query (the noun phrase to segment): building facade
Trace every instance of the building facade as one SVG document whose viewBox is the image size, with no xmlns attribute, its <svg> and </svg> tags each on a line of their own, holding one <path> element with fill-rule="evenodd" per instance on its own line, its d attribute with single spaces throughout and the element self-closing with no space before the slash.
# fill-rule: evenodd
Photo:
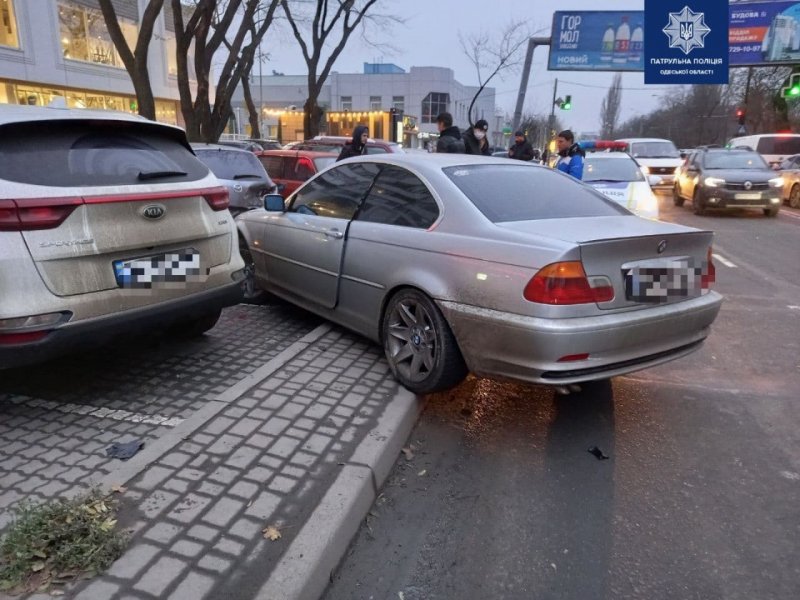
<svg viewBox="0 0 800 600">
<path fill-rule="evenodd" d="M 453 70 L 445 67 L 411 67 L 408 72 L 396 65 L 365 63 L 363 73 L 331 73 L 323 87 L 319 102 L 329 116 L 325 123 L 336 125 L 336 133 L 347 135 L 348 124 L 358 124 L 358 118 L 394 109 L 404 115 L 404 146 L 420 147 L 437 134 L 436 116 L 445 110 L 453 115 L 455 124 L 462 128 L 468 127 L 470 121 L 467 111 L 478 88 L 461 84 L 455 78 Z M 274 137 L 278 136 L 278 125 L 282 116 L 303 110 L 303 105 L 307 97 L 306 77 L 277 74 L 261 77 L 255 72 L 251 80 L 251 92 L 256 107 L 260 106 L 264 132 Z M 495 89 L 486 87 L 476 102 L 472 112 L 472 122 L 485 118 L 491 125 L 495 114 Z M 232 103 L 236 114 L 240 116 L 240 127 L 244 128 L 248 117 L 243 98 L 243 93 L 240 88 L 234 95 Z M 302 129 L 287 132 L 284 127 L 280 127 L 283 141 L 302 138 Z M 353 113 L 363 116 L 353 118 Z"/>
<path fill-rule="evenodd" d="M 46 105 L 58 98 L 63 98 L 68 107 L 116 110 L 135 113 L 137 105 L 132 83 L 108 33 L 97 0 L 0 0 L 0 103 Z M 151 44 L 148 65 L 158 121 L 181 125 L 175 59 L 175 39 L 170 11 L 166 11 L 158 19 Z M 135 44 L 140 17 L 148 0 L 113 0 L 122 30 L 130 45 Z"/>
</svg>

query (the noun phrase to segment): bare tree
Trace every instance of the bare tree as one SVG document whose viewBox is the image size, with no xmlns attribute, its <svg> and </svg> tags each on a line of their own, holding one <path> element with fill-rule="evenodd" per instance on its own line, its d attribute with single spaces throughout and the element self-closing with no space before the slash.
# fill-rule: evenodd
<svg viewBox="0 0 800 600">
<path fill-rule="evenodd" d="M 465 36 L 459 33 L 459 40 L 463 51 L 476 69 L 479 86 L 469 105 L 468 114 L 469 125 L 473 127 L 473 108 L 480 95 L 491 80 L 506 71 L 515 69 L 523 60 L 518 51 L 528 40 L 530 36 L 525 21 L 510 22 L 498 35 L 492 35 L 483 31 Z"/>
<path fill-rule="evenodd" d="M 112 41 L 131 79 L 137 99 L 138 114 L 152 120 L 156 118 L 155 103 L 147 64 L 150 43 L 153 37 L 155 22 L 162 10 L 164 0 L 150 0 L 147 5 L 140 20 L 136 44 L 134 48 L 130 48 L 120 26 L 112 0 L 99 0 L 99 4 L 106 26 Z"/>
<path fill-rule="evenodd" d="M 605 139 L 613 139 L 618 123 L 621 105 L 622 93 L 622 80 L 621 73 L 616 73 L 605 97 L 602 102 L 601 107 L 600 119 L 602 124 L 602 131 L 601 136 Z"/>
<path fill-rule="evenodd" d="M 215 142 L 226 127 L 232 112 L 231 98 L 239 83 L 248 78 L 253 64 L 256 51 L 272 22 L 280 0 L 195 0 L 188 19 L 184 21 L 184 3 L 180 0 L 171 0 L 175 29 L 177 52 L 176 58 L 181 109 L 189 139 L 195 141 Z M 227 53 L 216 84 L 212 105 L 210 94 L 212 65 L 215 56 L 222 46 L 226 47 Z M 196 91 L 193 98 L 190 84 L 189 69 L 190 47 L 194 41 L 194 62 L 193 67 L 196 83 Z"/>
<path fill-rule="evenodd" d="M 307 79 L 308 97 L 304 105 L 304 131 L 307 138 L 313 137 L 319 133 L 322 110 L 318 103 L 322 88 L 332 68 L 354 31 L 368 19 L 385 24 L 400 21 L 397 17 L 369 13 L 379 0 L 318 0 L 306 4 L 315 5 L 312 15 L 297 10 L 297 5 L 302 3 L 293 0 L 291 10 L 289 0 L 279 0 L 295 38 L 300 46 L 308 71 Z M 306 28 L 305 23 L 310 16 L 310 27 Z M 301 26 L 309 31 L 301 31 Z M 327 52 L 327 59 L 323 56 Z"/>
</svg>

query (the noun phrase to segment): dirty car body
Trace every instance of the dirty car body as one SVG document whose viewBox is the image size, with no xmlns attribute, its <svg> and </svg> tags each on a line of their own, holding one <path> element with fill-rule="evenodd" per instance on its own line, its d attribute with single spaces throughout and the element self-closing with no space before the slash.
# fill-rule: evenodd
<svg viewBox="0 0 800 600">
<path fill-rule="evenodd" d="M 669 361 L 696 350 L 708 334 L 721 305 L 721 296 L 709 289 L 714 273 L 710 259 L 712 232 L 639 218 L 586 185 L 545 167 L 504 159 L 458 155 L 407 155 L 349 158 L 313 178 L 283 203 L 275 196 L 269 210 L 250 211 L 238 219 L 253 258 L 258 286 L 383 344 L 392 371 L 405 387 L 422 394 L 456 385 L 469 370 L 477 375 L 559 385 L 602 379 Z"/>
</svg>

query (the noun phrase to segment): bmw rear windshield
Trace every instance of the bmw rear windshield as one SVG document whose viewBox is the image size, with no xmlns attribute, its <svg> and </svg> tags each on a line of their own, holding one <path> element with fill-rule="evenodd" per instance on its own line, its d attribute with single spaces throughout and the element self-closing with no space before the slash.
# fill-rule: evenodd
<svg viewBox="0 0 800 600">
<path fill-rule="evenodd" d="M 523 165 L 505 165 L 469 165 L 444 168 L 444 172 L 478 209 L 491 221 L 495 223 L 547 219 L 628 215 L 632 214 L 624 208 L 608 199 L 593 188 L 574 179 L 548 168 Z"/>
<path fill-rule="evenodd" d="M 127 121 L 85 120 L 15 122 L 0 127 L 0 180 L 36 185 L 59 187 L 76 187 L 165 183 L 196 181 L 208 176 L 208 169 L 192 153 L 182 140 L 183 133 L 154 123 Z"/>
</svg>

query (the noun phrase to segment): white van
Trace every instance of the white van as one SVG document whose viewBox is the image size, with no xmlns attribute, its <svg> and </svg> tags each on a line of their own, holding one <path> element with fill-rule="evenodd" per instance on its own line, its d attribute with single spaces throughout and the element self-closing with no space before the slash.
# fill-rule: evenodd
<svg viewBox="0 0 800 600">
<path fill-rule="evenodd" d="M 655 175 L 661 178 L 661 183 L 656 188 L 672 188 L 674 184 L 674 177 L 675 169 L 683 163 L 680 152 L 671 140 L 656 138 L 626 138 L 615 141 L 626 143 L 626 150 L 642 167 L 646 167 L 647 175 Z"/>
<path fill-rule="evenodd" d="M 757 152 L 774 168 L 779 165 L 782 161 L 790 156 L 800 153 L 800 134 L 781 133 L 779 134 L 762 134 L 739 137 L 731 139 L 728 143 L 726 147 L 737 148 L 749 148 Z"/>
</svg>

